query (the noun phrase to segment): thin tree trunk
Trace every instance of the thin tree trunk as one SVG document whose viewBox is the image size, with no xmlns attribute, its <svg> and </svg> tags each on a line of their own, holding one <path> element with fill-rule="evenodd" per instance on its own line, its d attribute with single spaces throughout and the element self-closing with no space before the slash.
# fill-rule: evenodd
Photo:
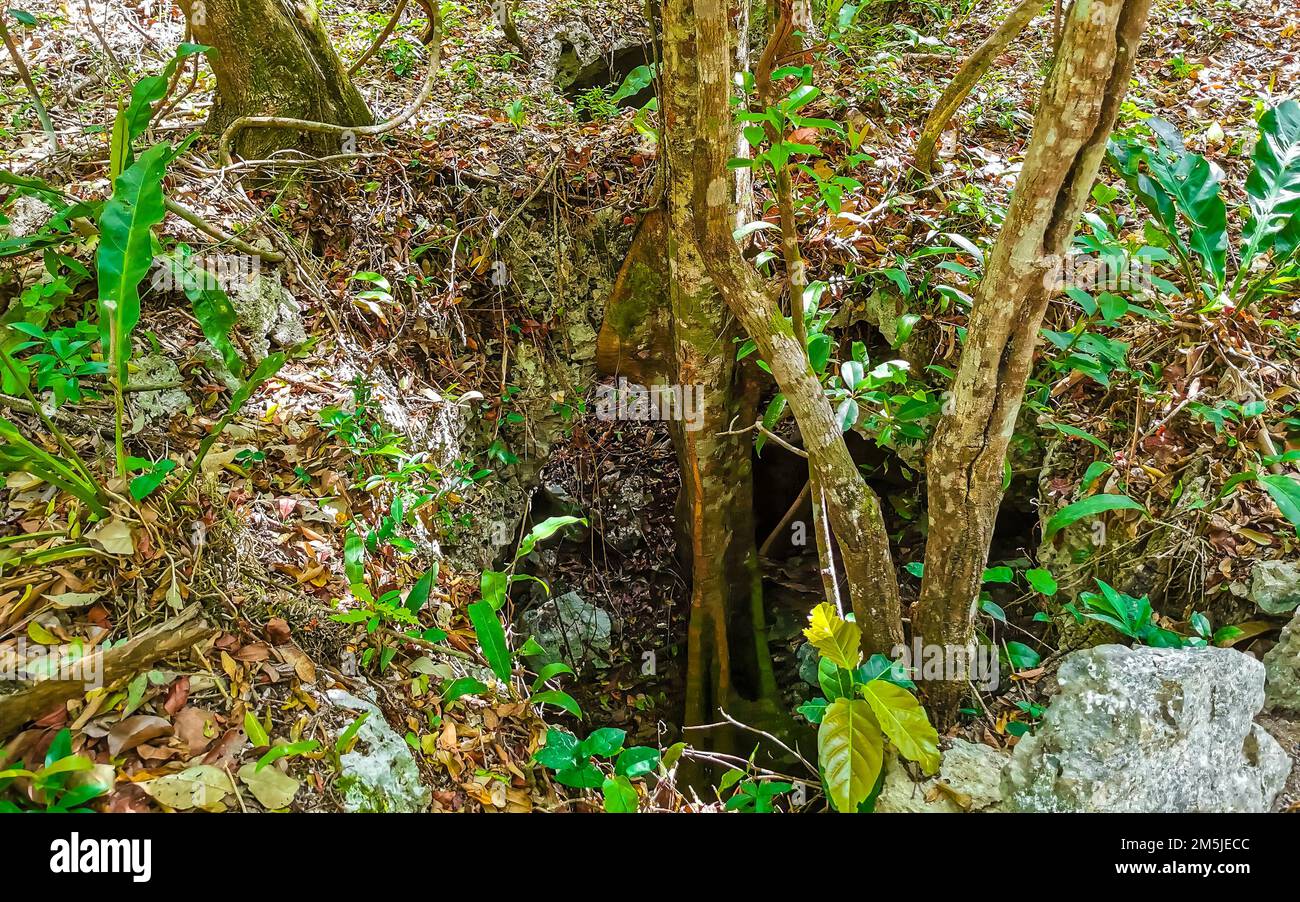
<svg viewBox="0 0 1300 902">
<path fill-rule="evenodd" d="M 869 651 L 887 651 L 902 640 L 901 610 L 897 582 L 879 501 L 860 475 L 803 346 L 779 308 L 777 295 L 769 290 L 741 256 L 732 235 L 732 201 L 727 168 L 734 128 L 730 106 L 731 72 L 729 51 L 732 37 L 723 5 L 706 0 L 674 0 L 665 3 L 665 19 L 671 6 L 682 16 L 684 7 L 694 6 L 698 39 L 696 60 L 699 73 L 693 88 L 698 119 L 695 123 L 669 120 L 666 127 L 684 141 L 693 141 L 695 229 L 705 264 L 726 303 L 757 344 L 794 413 L 804 439 L 810 468 L 828 498 L 830 524 L 844 560 L 855 614 Z"/>
<path fill-rule="evenodd" d="M 208 58 L 217 80 L 216 97 L 207 127 L 221 134 L 230 123 L 244 116 L 273 116 L 347 126 L 366 126 L 374 120 L 331 44 L 312 0 L 180 0 L 196 41 L 216 48 Z M 234 149 L 246 159 L 261 159 L 280 149 L 295 147 L 325 153 L 341 152 L 338 137 L 285 129 L 260 128 L 241 131 Z"/>
<path fill-rule="evenodd" d="M 999 26 L 974 52 L 962 65 L 939 99 L 922 128 L 916 144 L 913 167 L 923 176 L 928 176 L 933 168 L 937 143 L 949 122 L 957 112 L 973 88 L 1007 47 L 1026 27 L 1042 8 L 1044 0 L 1021 0 Z"/>
<path fill-rule="evenodd" d="M 913 632 L 928 644 L 963 647 L 972 641 L 974 612 L 1002 492 L 1003 466 L 1032 366 L 1040 325 L 1051 295 L 1050 288 L 1094 182 L 1120 104 L 1126 92 L 1151 0 L 1093 0 L 1074 5 L 1066 24 L 1058 58 L 1041 97 L 1029 147 L 1005 221 L 976 294 L 965 345 L 951 391 L 950 413 L 939 423 L 927 458 L 929 531 L 922 591 L 913 615 Z M 965 686 L 960 682 L 940 680 L 924 687 L 932 715 L 941 725 L 953 721 Z"/>
</svg>

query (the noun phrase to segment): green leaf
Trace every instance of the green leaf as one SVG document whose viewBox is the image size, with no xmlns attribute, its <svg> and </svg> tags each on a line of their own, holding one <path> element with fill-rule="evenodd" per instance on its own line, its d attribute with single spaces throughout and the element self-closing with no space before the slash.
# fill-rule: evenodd
<svg viewBox="0 0 1300 902">
<path fill-rule="evenodd" d="M 860 654 L 861 630 L 857 625 L 841 619 L 834 606 L 828 603 L 821 603 L 809 614 L 809 625 L 803 632 L 808 641 L 819 651 L 822 656 L 837 666 L 850 671 L 857 666 Z"/>
<path fill-rule="evenodd" d="M 1272 249 L 1281 257 L 1293 251 L 1300 236 L 1300 163 L 1300 104 L 1289 99 L 1265 113 L 1259 122 L 1260 136 L 1253 153 L 1254 167 L 1245 184 L 1251 215 L 1242 231 L 1245 244 L 1240 271 L 1249 271 L 1253 257 Z"/>
<path fill-rule="evenodd" d="M 857 422 L 860 412 L 858 403 L 852 397 L 842 400 L 836 410 L 836 420 L 841 432 L 849 432 Z"/>
<path fill-rule="evenodd" d="M 508 581 L 507 573 L 485 569 L 482 574 L 480 583 L 481 599 L 489 604 L 493 610 L 498 610 L 505 604 Z"/>
<path fill-rule="evenodd" d="M 79 499 L 99 518 L 107 517 L 107 510 L 100 501 L 98 487 L 88 482 L 84 477 L 62 461 L 37 446 L 24 437 L 13 423 L 0 416 L 0 473 L 15 472 L 25 472 L 37 477 Z"/>
<path fill-rule="evenodd" d="M 345 754 L 350 750 L 351 744 L 361 728 L 370 715 L 371 711 L 364 711 L 337 737 L 335 744 L 335 751 L 340 754 Z"/>
<path fill-rule="evenodd" d="M 852 812 L 870 795 L 883 764 L 884 738 L 872 714 L 872 707 L 866 700 L 855 698 L 840 698 L 828 705 L 818 732 L 818 759 L 824 774 L 830 800 L 837 811 Z"/>
<path fill-rule="evenodd" d="M 102 209 L 99 217 L 100 243 L 96 258 L 99 283 L 99 324 L 101 344 L 115 369 L 115 379 L 121 386 L 128 383 L 127 366 L 131 351 L 131 335 L 140 317 L 139 285 L 151 268 L 153 259 L 153 227 L 162 222 L 165 212 L 161 182 L 171 148 L 166 144 L 158 144 L 148 150 L 116 179 L 112 196 Z"/>
<path fill-rule="evenodd" d="M 620 753 L 615 765 L 615 773 L 630 778 L 635 778 L 652 772 L 659 766 L 660 760 L 659 750 L 651 747 L 639 746 L 626 749 Z"/>
<path fill-rule="evenodd" d="M 564 730 L 552 727 L 548 730 L 545 744 L 534 753 L 532 760 L 550 769 L 558 771 L 572 768 L 576 765 L 579 742 L 574 735 Z"/>
<path fill-rule="evenodd" d="M 562 784 L 574 788 L 586 788 L 593 789 L 602 786 L 605 778 L 602 772 L 590 762 L 586 761 L 572 768 L 561 770 L 556 773 L 556 780 Z"/>
<path fill-rule="evenodd" d="M 151 465 L 148 472 L 132 479 L 129 485 L 129 493 L 134 500 L 141 501 L 157 489 L 166 478 L 177 466 L 176 462 L 171 460 L 163 460 Z"/>
<path fill-rule="evenodd" d="M 1266 490 L 1279 509 L 1300 535 L 1300 482 L 1290 476 L 1282 474 L 1260 476 L 1259 481 L 1264 485 Z"/>
<path fill-rule="evenodd" d="M 804 717 L 811 723 L 815 725 L 821 723 L 824 717 L 825 712 L 830 703 L 826 698 L 814 698 L 802 704 L 796 708 L 796 711 Z"/>
<path fill-rule="evenodd" d="M 442 693 L 442 699 L 443 703 L 449 703 L 465 695 L 482 695 L 486 693 L 489 687 L 481 681 L 474 678 L 462 677 L 451 682 Z"/>
<path fill-rule="evenodd" d="M 534 691 L 538 690 L 545 682 L 561 674 L 574 674 L 575 672 L 570 666 L 562 662 L 553 662 L 542 667 L 532 687 Z"/>
<path fill-rule="evenodd" d="M 838 666 L 827 658 L 821 657 L 818 662 L 818 681 L 826 697 L 831 700 L 843 697 L 854 697 L 854 677 L 852 671 Z"/>
<path fill-rule="evenodd" d="M 919 702 L 909 691 L 887 681 L 878 679 L 862 685 L 859 690 L 870 706 L 880 727 L 902 756 L 920 764 L 927 774 L 935 774 L 940 764 L 937 733 Z"/>
<path fill-rule="evenodd" d="M 569 694 L 560 690 L 549 690 L 533 694 L 529 700 L 534 704 L 554 704 L 578 718 L 583 716 L 581 708 L 577 701 Z"/>
<path fill-rule="evenodd" d="M 307 740 L 273 747 L 257 761 L 256 770 L 260 771 L 264 767 L 282 758 L 310 753 L 319 748 L 320 743 L 315 740 Z"/>
<path fill-rule="evenodd" d="M 626 731 L 618 728 L 602 727 L 592 732 L 579 746 L 578 754 L 583 757 L 597 756 L 602 757 L 610 757 L 621 750 L 626 737 Z"/>
<path fill-rule="evenodd" d="M 495 675 L 504 682 L 508 683 L 511 675 L 510 656 L 503 628 L 497 615 L 489 603 L 482 601 L 468 605 L 468 614 L 475 631 L 479 644 L 488 663 Z"/>
<path fill-rule="evenodd" d="M 164 68 L 161 74 L 140 79 L 133 87 L 130 102 L 124 114 L 130 142 L 142 135 L 147 128 L 154 114 L 153 104 L 163 99 L 166 95 L 170 80 L 178 65 L 188 56 L 210 50 L 207 46 L 189 43 L 182 43 L 174 56 Z"/>
<path fill-rule="evenodd" d="M 1049 597 L 1054 596 L 1058 590 L 1058 584 L 1049 570 L 1038 568 L 1026 570 L 1024 575 L 1031 586 L 1036 592 Z"/>
<path fill-rule="evenodd" d="M 237 379 L 243 378 L 244 364 L 230 337 L 235 327 L 237 313 L 227 294 L 217 283 L 213 276 L 191 262 L 190 249 L 182 244 L 175 253 L 161 258 L 162 262 L 170 268 L 176 280 L 191 303 L 191 307 L 204 335 L 220 355 L 226 369 Z"/>
<path fill-rule="evenodd" d="M 251 744 L 255 748 L 270 747 L 269 737 L 261 723 L 254 714 L 252 710 L 246 709 L 244 721 L 245 732 Z"/>
<path fill-rule="evenodd" d="M 523 540 L 516 556 L 516 560 L 525 556 L 531 552 L 537 543 L 551 536 L 565 526 L 577 524 L 587 527 L 588 523 L 587 519 L 571 516 L 558 516 L 548 518 L 540 523 L 536 524 Z"/>
<path fill-rule="evenodd" d="M 1014 580 L 1014 572 L 1012 568 L 1007 566 L 999 566 L 985 569 L 982 575 L 982 582 L 1003 584 L 1010 583 Z"/>
<path fill-rule="evenodd" d="M 1036 667 L 1041 661 L 1041 656 L 1025 644 L 1014 641 L 1006 642 L 1006 654 L 1013 668 L 1020 670 Z"/>
<path fill-rule="evenodd" d="M 636 790 L 626 776 L 617 775 L 605 779 L 602 785 L 602 792 L 604 804 L 604 811 L 608 813 L 636 813 L 638 804 L 638 796 Z"/>
<path fill-rule="evenodd" d="M 404 604 L 405 609 L 413 613 L 417 613 L 425 606 L 431 593 L 432 586 L 436 582 L 439 570 L 439 565 L 437 561 L 413 584 Z"/>
<path fill-rule="evenodd" d="M 364 559 L 365 553 L 364 538 L 349 528 L 345 538 L 344 551 L 344 563 L 345 573 L 350 585 L 354 586 L 362 584 L 364 580 Z"/>
<path fill-rule="evenodd" d="M 1116 494 L 1098 494 L 1067 505 L 1053 515 L 1049 520 L 1044 530 L 1044 541 L 1049 540 L 1060 530 L 1080 520 L 1109 510 L 1132 509 L 1147 513 L 1143 505 L 1126 495 Z"/>
</svg>

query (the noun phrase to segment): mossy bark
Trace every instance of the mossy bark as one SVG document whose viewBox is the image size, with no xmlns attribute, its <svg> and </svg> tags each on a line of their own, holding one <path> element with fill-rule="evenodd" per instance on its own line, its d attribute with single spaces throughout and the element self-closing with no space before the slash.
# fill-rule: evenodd
<svg viewBox="0 0 1300 902">
<path fill-rule="evenodd" d="M 667 233 L 670 327 L 674 377 L 678 384 L 703 388 L 703 417 L 698 429 L 675 428 L 674 436 L 682 469 L 682 502 L 691 562 L 692 594 L 688 648 L 687 725 L 717 721 L 719 710 L 746 697 L 775 703 L 776 687 L 768 648 L 753 518 L 752 433 L 728 434 L 756 420 L 756 392 L 735 358 L 739 327 L 722 302 L 701 256 L 696 238 L 695 203 L 698 175 L 694 167 L 695 94 L 700 72 L 691 4 L 672 0 L 663 6 L 665 144 L 669 167 Z M 732 178 L 725 191 L 734 200 L 737 183 Z M 739 634 L 747 639 L 743 645 L 730 641 Z"/>
<path fill-rule="evenodd" d="M 274 116 L 308 120 L 346 126 L 372 125 L 373 117 L 334 49 L 318 15 L 315 0 L 180 0 L 196 41 L 214 48 L 208 59 L 217 79 L 217 92 L 207 128 L 218 134 L 241 116 Z M 344 152 L 338 137 L 281 129 L 246 129 L 237 136 L 235 151 L 244 159 L 264 159 L 280 149 L 295 148 L 319 154 Z"/>
</svg>

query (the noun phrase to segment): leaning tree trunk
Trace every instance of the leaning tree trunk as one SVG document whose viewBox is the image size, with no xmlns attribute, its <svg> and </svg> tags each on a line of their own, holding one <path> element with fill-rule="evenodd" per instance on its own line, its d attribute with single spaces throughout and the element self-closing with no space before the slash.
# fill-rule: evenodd
<svg viewBox="0 0 1300 902">
<path fill-rule="evenodd" d="M 350 80 L 317 14 L 315 0 L 178 0 L 186 14 L 195 40 L 216 49 L 208 58 L 217 80 L 216 98 L 207 127 L 220 135 L 232 121 L 244 116 L 275 116 L 347 126 L 364 126 L 374 122 L 364 100 Z M 281 129 L 246 129 L 238 135 L 235 150 L 246 159 L 264 159 L 277 150 L 293 147 L 321 154 L 342 151 L 338 137 Z"/>
<path fill-rule="evenodd" d="M 694 385 L 702 388 L 703 412 L 696 429 L 679 422 L 673 430 L 682 470 L 682 498 L 691 557 L 692 595 L 688 642 L 687 725 L 698 725 L 718 720 L 720 708 L 741 702 L 735 675 L 745 673 L 752 700 L 775 702 L 776 690 L 767 641 L 753 520 L 752 434 L 735 432 L 735 424 L 751 425 L 756 419 L 756 397 L 736 359 L 738 327 L 722 303 L 702 259 L 696 240 L 694 201 L 698 177 L 693 158 L 697 45 L 693 22 L 683 3 L 667 2 L 663 9 L 665 147 L 668 155 L 668 231 L 670 334 L 676 382 L 685 390 Z M 734 202 L 737 180 L 729 177 L 721 190 Z M 749 649 L 728 640 L 742 625 Z"/>
<path fill-rule="evenodd" d="M 963 64 L 941 96 L 923 126 L 916 145 L 913 167 L 922 175 L 928 176 L 933 168 L 937 143 L 947 124 L 956 113 L 972 89 L 1006 48 L 1027 26 L 1043 6 L 1043 0 L 1020 0 L 1019 4 L 1012 10 L 1000 25 L 975 51 Z"/>
<path fill-rule="evenodd" d="M 1093 186 L 1120 103 L 1126 92 L 1151 0 L 1081 0 L 1074 5 L 1065 27 L 1057 60 L 1041 97 L 1030 144 L 1003 226 L 976 294 L 963 353 L 952 385 L 949 412 L 937 427 L 927 462 L 929 531 L 921 595 L 913 613 L 913 632 L 927 644 L 962 648 L 972 642 L 974 613 L 1002 492 L 1003 466 L 1032 366 L 1039 329 L 1071 236 Z M 949 679 L 924 686 L 933 717 L 943 724 L 953 721 L 965 686 Z"/>
<path fill-rule="evenodd" d="M 781 313 L 776 292 L 760 282 L 754 269 L 742 258 L 734 238 L 728 160 L 735 138 L 731 107 L 730 29 L 724 5 L 710 0 L 670 0 L 664 4 L 666 21 L 670 6 L 682 17 L 687 6 L 693 10 L 698 30 L 696 64 L 698 77 L 687 88 L 694 93 L 682 103 L 695 102 L 696 118 L 666 121 L 666 131 L 692 148 L 695 233 L 706 267 L 731 312 L 739 319 L 767 362 L 799 425 L 812 475 L 828 502 L 827 519 L 845 567 L 853 609 L 868 652 L 887 652 L 903 638 L 898 585 L 879 499 L 863 479 L 849 453 L 835 416 L 790 321 Z M 831 541 L 819 533 L 818 543 Z"/>
</svg>

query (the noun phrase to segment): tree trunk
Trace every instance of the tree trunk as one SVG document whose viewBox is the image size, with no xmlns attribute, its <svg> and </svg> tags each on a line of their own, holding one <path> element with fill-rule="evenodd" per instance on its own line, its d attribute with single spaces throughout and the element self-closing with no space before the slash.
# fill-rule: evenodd
<svg viewBox="0 0 1300 902">
<path fill-rule="evenodd" d="M 1004 461 L 1015 427 L 1041 324 L 1063 256 L 1094 183 L 1120 103 L 1125 95 L 1151 0 L 1092 0 L 1075 4 L 1066 23 L 1057 62 L 1044 88 L 1025 161 L 1003 226 L 976 294 L 961 360 L 952 385 L 949 412 L 937 427 L 927 461 L 929 530 L 922 592 L 913 616 L 913 630 L 926 644 L 965 647 L 972 641 L 974 612 L 1001 496 Z M 924 686 L 933 717 L 943 725 L 953 721 L 965 686 L 949 679 Z"/>
<path fill-rule="evenodd" d="M 941 96 L 926 121 L 917 140 L 913 166 L 921 175 L 928 176 L 933 168 L 936 145 L 946 126 L 956 113 L 972 89 L 1011 42 L 1022 32 L 1042 8 L 1044 0 L 1021 0 L 1000 25 L 975 51 L 963 64 Z"/>
<path fill-rule="evenodd" d="M 719 708 L 738 702 L 737 674 L 745 674 L 747 694 L 762 701 L 777 698 L 765 627 L 752 509 L 751 433 L 734 434 L 735 424 L 751 425 L 756 419 L 756 397 L 736 359 L 737 325 L 720 300 L 697 246 L 694 201 L 698 174 L 694 168 L 695 96 L 697 46 L 692 18 L 685 3 L 668 2 L 663 10 L 665 148 L 668 158 L 668 241 L 670 330 L 677 384 L 686 392 L 697 386 L 704 404 L 699 422 L 674 424 L 674 437 L 682 470 L 682 502 L 692 570 L 691 616 L 689 625 L 686 724 L 697 725 L 717 720 Z M 729 634 L 748 634 L 752 647 L 731 647 Z M 721 190 L 734 201 L 735 181 L 730 178 Z"/>
<path fill-rule="evenodd" d="M 885 652 L 902 640 L 901 609 L 897 582 L 879 500 L 863 479 L 849 453 L 829 403 L 791 324 L 780 311 L 777 295 L 761 283 L 752 267 L 742 258 L 732 235 L 734 222 L 727 164 L 735 132 L 729 103 L 731 91 L 730 30 L 724 6 L 711 0 L 672 0 L 664 9 L 694 6 L 698 37 L 696 61 L 698 79 L 677 89 L 693 92 L 677 101 L 696 110 L 697 121 L 668 119 L 667 130 L 678 141 L 693 145 L 692 163 L 696 236 L 708 270 L 728 306 L 743 325 L 769 366 L 799 425 L 809 459 L 810 471 L 827 499 L 830 525 L 845 565 L 853 608 L 869 652 Z"/>
<path fill-rule="evenodd" d="M 208 58 L 217 80 L 216 98 L 207 127 L 219 135 L 234 120 L 243 116 L 278 116 L 348 126 L 364 126 L 374 122 L 363 98 L 351 82 L 318 17 L 314 0 L 180 0 L 196 41 L 216 48 Z M 317 153 L 337 153 L 342 150 L 338 137 L 283 129 L 261 128 L 240 131 L 235 149 L 244 159 L 262 159 L 279 150 L 293 147 Z"/>
</svg>

